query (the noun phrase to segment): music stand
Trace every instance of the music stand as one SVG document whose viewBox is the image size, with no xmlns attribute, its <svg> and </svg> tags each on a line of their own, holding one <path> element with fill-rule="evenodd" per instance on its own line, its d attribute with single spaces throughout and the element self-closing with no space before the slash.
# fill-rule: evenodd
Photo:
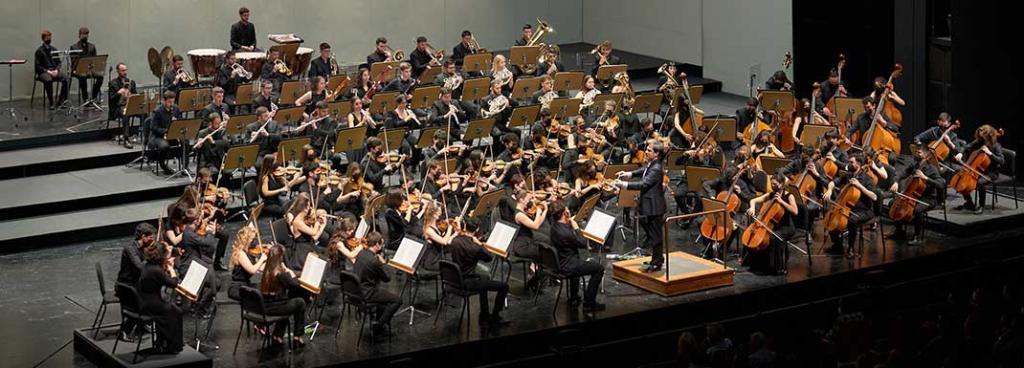
<svg viewBox="0 0 1024 368">
<path fill-rule="evenodd" d="M 130 131 L 131 123 L 134 117 L 139 117 L 143 120 L 150 111 L 150 105 L 146 103 L 146 98 L 144 94 L 131 94 L 128 98 L 124 107 L 124 117 L 127 130 L 126 132 Z M 141 155 L 137 158 L 127 164 L 126 166 L 131 166 L 138 162 L 140 163 L 140 170 L 142 169 L 143 163 L 142 163 L 146 158 L 147 147 L 143 147 Z M 123 137 L 127 140 L 130 137 Z M 109 107 L 112 108 L 120 108 L 118 107 Z"/>
<path fill-rule="evenodd" d="M 611 235 L 612 230 L 615 220 L 615 216 L 608 212 L 598 208 L 595 208 L 590 214 L 586 223 L 587 225 L 581 231 L 583 237 L 599 244 L 604 245 L 608 236 Z"/>
<path fill-rule="evenodd" d="M 352 100 L 342 100 L 340 101 L 334 101 L 328 103 L 328 108 L 331 118 L 340 123 L 342 121 L 347 119 L 347 115 L 352 112 Z"/>
<path fill-rule="evenodd" d="M 590 217 L 590 213 L 592 212 L 601 196 L 600 194 L 594 194 L 587 197 L 583 202 L 580 207 L 577 211 L 577 213 L 573 215 L 573 219 L 580 222 Z"/>
<path fill-rule="evenodd" d="M 428 127 L 420 130 L 419 138 L 416 144 L 415 148 L 419 149 L 423 149 L 428 147 L 432 145 L 433 141 L 432 140 L 437 131 L 446 131 L 447 128 L 443 127 Z"/>
<path fill-rule="evenodd" d="M 188 89 L 183 89 L 179 91 L 178 102 L 179 109 L 183 112 L 193 112 L 205 108 L 205 101 L 200 97 L 200 88 L 190 88 Z"/>
<path fill-rule="evenodd" d="M 557 98 L 559 99 L 554 99 L 550 102 L 549 109 L 554 117 L 561 119 L 565 119 L 565 118 L 579 115 L 580 106 L 582 102 L 582 99 L 572 98 Z"/>
<path fill-rule="evenodd" d="M 377 62 L 370 65 L 370 78 L 381 83 L 382 85 L 396 77 L 398 68 L 401 61 L 395 61 L 391 62 Z"/>
<path fill-rule="evenodd" d="M 585 73 L 581 72 L 557 72 L 554 76 L 554 90 L 560 92 L 567 92 L 571 90 L 580 90 L 582 89 Z"/>
<path fill-rule="evenodd" d="M 283 124 L 287 125 L 302 121 L 305 108 L 301 106 L 296 107 L 280 108 L 274 116 L 274 120 Z"/>
<path fill-rule="evenodd" d="M 301 138 L 294 138 L 281 141 L 278 146 L 278 162 L 281 162 L 284 167 L 286 162 L 298 161 L 303 154 L 302 146 L 310 144 L 311 138 L 309 137 L 303 137 Z"/>
<path fill-rule="evenodd" d="M 715 129 L 715 140 L 719 142 L 734 142 L 737 138 L 737 127 L 736 129 L 737 122 L 735 118 L 729 117 L 712 117 L 702 119 L 702 126 L 708 128 L 717 126 Z"/>
<path fill-rule="evenodd" d="M 860 114 L 864 113 L 864 106 L 861 98 L 843 97 L 835 97 L 835 111 L 832 111 L 837 121 L 845 121 L 849 120 L 851 121 L 857 118 Z"/>
<path fill-rule="evenodd" d="M 624 94 L 622 93 L 610 93 L 608 94 L 600 94 L 594 97 L 594 101 L 590 108 L 591 109 L 596 109 L 599 111 L 604 111 L 603 108 L 606 101 L 611 101 L 615 102 L 615 112 L 619 112 L 621 109 L 621 105 Z"/>
<path fill-rule="evenodd" d="M 463 72 L 469 73 L 470 72 L 479 72 L 485 70 L 490 70 L 493 58 L 493 53 L 480 53 L 478 54 L 466 55 L 463 64 Z"/>
<path fill-rule="evenodd" d="M 439 66 L 428 66 L 421 74 L 418 79 L 422 83 L 428 83 L 433 82 L 436 75 L 440 74 L 443 68 Z"/>
<path fill-rule="evenodd" d="M 379 132 L 377 136 L 385 145 L 388 151 L 397 151 L 401 146 L 402 141 L 407 133 L 407 128 L 395 128 L 393 129 L 386 129 Z"/>
<path fill-rule="evenodd" d="M 256 114 L 248 114 L 246 115 L 241 115 L 231 116 L 227 123 L 226 134 L 230 136 L 235 136 L 240 137 L 244 136 L 246 127 L 257 120 Z"/>
<path fill-rule="evenodd" d="M 399 298 L 403 297 L 406 289 L 411 285 L 416 274 L 417 274 L 418 264 L 427 245 L 425 242 L 411 238 L 407 236 L 402 239 L 398 248 L 393 256 L 386 264 L 406 274 L 406 281 L 403 286 Z M 418 288 L 414 287 L 408 306 L 395 313 L 398 314 L 409 312 L 409 325 L 413 324 L 416 313 L 420 313 L 430 317 L 430 314 L 416 308 L 415 303 L 418 292 Z"/>
<path fill-rule="evenodd" d="M 181 148 L 181 156 L 179 160 L 179 170 L 166 179 L 170 180 L 179 176 L 187 176 L 192 181 L 194 181 L 194 177 L 188 169 L 188 150 L 189 146 L 188 142 L 197 138 L 202 119 L 186 119 L 182 120 L 173 120 L 166 133 L 166 141 L 178 141 Z"/>
<path fill-rule="evenodd" d="M 760 106 L 765 110 L 780 110 L 784 112 L 792 112 L 795 107 L 795 99 L 793 93 L 790 91 L 765 90 L 761 92 L 760 99 Z"/>
<path fill-rule="evenodd" d="M 305 92 L 302 91 L 303 87 L 301 81 L 286 81 L 281 84 L 278 105 L 294 105 L 296 100 Z"/>
<path fill-rule="evenodd" d="M 690 96 L 692 100 L 692 104 L 695 105 L 699 104 L 702 98 L 704 87 L 703 85 L 690 85 L 689 90 Z M 672 101 L 676 101 L 683 90 L 682 88 L 676 88 L 673 93 L 671 97 Z"/>
<path fill-rule="evenodd" d="M 513 109 L 507 124 L 507 128 L 513 128 L 521 126 L 528 126 L 538 119 L 539 113 L 541 109 L 541 104 L 534 104 L 532 105 L 518 106 Z"/>
<path fill-rule="evenodd" d="M 433 85 L 435 86 L 425 86 L 416 88 L 413 92 L 410 104 L 411 109 L 426 109 L 431 107 L 433 103 L 439 99 L 441 86 Z"/>
<path fill-rule="evenodd" d="M 476 217 L 489 216 L 490 212 L 498 205 L 503 195 L 504 189 L 495 189 L 481 195 L 476 207 L 470 212 L 470 217 Z"/>
<path fill-rule="evenodd" d="M 222 164 L 222 173 L 219 175 L 223 176 L 223 172 L 230 172 L 234 170 L 242 170 L 243 175 L 239 175 L 239 188 L 243 187 L 245 176 L 244 171 L 254 166 L 259 158 L 259 144 L 252 144 L 250 145 L 244 145 L 229 147 L 225 153 Z"/>
<path fill-rule="evenodd" d="M 376 229 L 376 215 L 380 208 L 384 206 L 385 200 L 385 195 L 381 194 L 372 198 L 367 202 L 366 211 L 366 216 L 372 220 L 370 220 L 372 228 Z"/>
<path fill-rule="evenodd" d="M 482 243 L 485 250 L 501 258 L 507 258 L 509 254 L 509 247 L 517 234 L 519 229 L 519 225 L 499 219 L 496 222 L 486 241 Z M 492 269 L 497 269 L 496 259 Z"/>
<path fill-rule="evenodd" d="M 721 175 L 721 170 L 713 167 L 699 166 L 690 165 L 685 167 L 687 183 L 687 188 L 690 192 L 702 194 L 703 192 L 703 183 L 706 181 L 719 178 Z"/>
<path fill-rule="evenodd" d="M 717 225 L 721 224 L 724 229 L 732 229 L 732 218 L 726 209 L 726 205 L 724 202 L 711 198 L 701 198 L 702 208 L 704 212 L 713 211 L 720 211 L 704 215 L 708 218 L 710 218 L 713 225 Z M 723 256 L 714 258 L 725 265 L 726 246 L 721 247 Z M 718 242 L 709 242 L 705 249 L 705 254 L 708 247 L 712 247 Z"/>
<path fill-rule="evenodd" d="M 490 82 L 490 78 L 486 77 L 482 77 L 480 78 L 468 79 L 463 82 L 463 92 L 461 98 L 464 101 L 475 101 L 481 99 L 489 94 Z"/>
<path fill-rule="evenodd" d="M 671 149 L 666 155 L 666 163 L 665 170 L 668 171 L 677 170 L 681 170 L 685 169 L 686 164 L 688 160 L 684 153 L 685 151 L 681 149 Z"/>
<path fill-rule="evenodd" d="M 605 166 L 603 173 L 604 178 L 616 178 L 619 172 L 630 172 L 640 167 L 636 164 L 610 164 Z"/>
<path fill-rule="evenodd" d="M 462 141 L 467 141 L 479 139 L 486 137 L 489 137 L 496 121 L 493 117 L 486 119 L 481 119 L 470 121 L 462 137 Z"/>
<path fill-rule="evenodd" d="M 254 98 L 256 94 L 256 91 L 254 91 L 252 82 L 238 85 L 235 92 L 235 105 L 237 106 L 250 105 L 254 102 Z"/>
<path fill-rule="evenodd" d="M 511 100 L 518 100 L 531 99 L 534 92 L 538 91 L 540 88 L 541 81 L 543 77 L 534 77 L 530 78 L 521 78 L 514 81 L 511 96 Z"/>
<path fill-rule="evenodd" d="M 349 76 L 342 74 L 330 76 L 327 87 L 328 90 L 333 91 L 337 89 L 340 84 L 344 82 L 347 85 L 350 81 Z"/>
<path fill-rule="evenodd" d="M 370 101 L 369 112 L 372 114 L 384 114 L 395 106 L 394 103 L 400 92 L 396 91 L 384 92 L 374 94 Z"/>
<path fill-rule="evenodd" d="M 340 129 L 336 134 L 336 141 L 334 147 L 334 152 L 337 153 L 354 151 L 362 148 L 365 144 L 367 129 L 367 125 L 357 126 L 358 127 Z"/>
<path fill-rule="evenodd" d="M 661 103 L 664 96 L 658 92 L 653 94 L 645 94 L 636 96 L 631 111 L 633 114 L 656 113 L 660 110 Z"/>
<path fill-rule="evenodd" d="M 97 55 L 95 56 L 88 56 L 80 57 L 75 65 L 73 73 L 76 77 L 93 77 L 97 71 L 102 75 L 106 67 L 108 55 Z M 79 108 L 91 107 L 100 110 L 102 109 L 98 101 L 91 98 L 88 98 Z M 81 96 L 85 98 L 89 96 Z"/>
<path fill-rule="evenodd" d="M 509 62 L 512 65 L 519 66 L 521 67 L 527 65 L 537 64 L 537 61 L 540 55 L 540 46 L 513 46 L 510 51 Z"/>
<path fill-rule="evenodd" d="M 604 65 L 599 67 L 595 75 L 595 79 L 598 81 L 608 81 L 612 79 L 618 73 L 627 71 L 627 64 L 618 64 L 616 65 Z"/>
<path fill-rule="evenodd" d="M 815 147 L 827 132 L 838 129 L 832 125 L 804 124 L 799 138 L 802 145 Z"/>
<path fill-rule="evenodd" d="M 757 158 L 761 161 L 762 170 L 770 176 L 775 175 L 778 170 L 787 165 L 792 161 L 785 158 L 781 158 L 762 155 Z"/>
</svg>

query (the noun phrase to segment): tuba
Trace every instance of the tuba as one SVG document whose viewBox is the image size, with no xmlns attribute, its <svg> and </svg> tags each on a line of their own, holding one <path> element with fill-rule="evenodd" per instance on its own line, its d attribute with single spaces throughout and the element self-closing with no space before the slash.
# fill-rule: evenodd
<svg viewBox="0 0 1024 368">
<path fill-rule="evenodd" d="M 470 35 L 471 39 L 471 53 L 475 54 L 478 53 L 486 53 L 487 49 L 480 47 L 479 43 L 473 35 L 472 34 Z"/>
<path fill-rule="evenodd" d="M 274 69 L 277 73 L 282 74 L 289 77 L 292 76 L 293 72 L 287 65 L 284 61 L 280 59 L 276 59 L 274 62 Z"/>
<path fill-rule="evenodd" d="M 546 44 L 540 42 L 545 35 L 554 34 L 555 30 L 546 22 L 539 17 L 537 17 L 538 26 L 536 27 L 537 31 L 533 35 L 526 44 L 526 46 L 541 46 L 543 52 L 546 47 Z M 537 64 L 529 64 L 521 66 L 522 71 L 526 74 L 533 74 L 536 72 Z M 540 58 L 543 58 L 544 53 L 542 53 Z"/>
</svg>

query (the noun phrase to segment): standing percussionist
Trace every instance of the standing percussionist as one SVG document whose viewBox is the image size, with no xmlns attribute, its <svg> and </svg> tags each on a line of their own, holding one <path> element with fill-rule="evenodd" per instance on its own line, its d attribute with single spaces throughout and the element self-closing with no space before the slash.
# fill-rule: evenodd
<svg viewBox="0 0 1024 368">
<path fill-rule="evenodd" d="M 666 205 L 664 194 L 663 177 L 664 172 L 660 157 L 664 147 L 659 140 L 648 143 L 645 151 L 647 160 L 646 165 L 631 172 L 618 172 L 619 179 L 614 183 L 624 189 L 633 190 L 640 190 L 639 198 L 638 211 L 640 225 L 644 232 L 646 239 L 645 243 L 652 243 L 652 258 L 644 272 L 655 272 L 661 269 L 664 262 L 662 235 Z M 642 179 L 637 182 L 626 182 L 621 179 L 631 178 L 639 175 Z"/>
<path fill-rule="evenodd" d="M 75 75 L 75 78 L 78 79 L 79 88 L 81 96 L 90 96 L 90 99 L 98 102 L 98 97 L 103 81 L 103 70 L 93 70 L 81 75 Z M 97 51 L 95 45 L 88 42 L 88 38 L 90 31 L 86 26 L 79 29 L 79 41 L 68 47 L 72 50 L 81 50 L 81 53 L 74 55 L 72 66 L 73 71 L 79 59 L 83 57 L 97 56 Z M 87 79 L 94 79 L 91 95 L 87 88 Z"/>
<path fill-rule="evenodd" d="M 130 138 L 130 127 L 129 120 L 124 115 L 124 107 L 128 102 L 129 96 L 137 93 L 135 82 L 128 79 L 127 72 L 127 66 L 123 63 L 118 63 L 116 67 L 117 73 L 117 77 L 111 80 L 108 85 L 108 105 L 110 106 L 108 116 L 108 120 L 116 120 L 121 124 L 124 141 L 123 142 L 124 146 L 129 149 L 133 148 Z"/>
<path fill-rule="evenodd" d="M 41 37 L 43 44 L 38 47 L 34 56 L 34 60 L 36 79 L 44 83 L 44 92 L 47 98 L 49 104 L 48 108 L 52 110 L 61 105 L 66 101 L 68 94 L 68 77 L 60 70 L 61 62 L 59 58 L 55 58 L 51 53 L 58 50 L 51 45 L 52 39 L 52 33 L 46 29 L 41 32 Z M 59 82 L 61 87 L 59 97 L 56 103 L 54 103 L 53 92 L 53 81 Z"/>
<path fill-rule="evenodd" d="M 259 51 L 256 47 L 256 40 L 254 24 L 249 22 L 250 13 L 249 9 L 245 7 L 241 7 L 238 12 L 239 13 L 240 21 L 231 25 L 230 38 L 231 49 L 234 51 L 242 50 L 243 51 Z"/>
<path fill-rule="evenodd" d="M 234 51 L 228 51 L 225 55 L 225 61 L 218 70 L 214 82 L 215 86 L 219 87 L 224 90 L 225 95 L 224 99 L 229 107 L 233 106 L 235 102 L 237 88 L 241 84 L 247 83 L 252 76 L 247 74 L 248 72 L 242 67 L 235 67 L 237 60 L 236 55 Z"/>
<path fill-rule="evenodd" d="M 339 73 L 338 66 L 332 54 L 331 45 L 325 42 L 319 45 L 320 56 L 311 62 L 308 73 L 308 78 L 313 79 L 318 76 L 328 80 L 331 76 Z"/>
</svg>

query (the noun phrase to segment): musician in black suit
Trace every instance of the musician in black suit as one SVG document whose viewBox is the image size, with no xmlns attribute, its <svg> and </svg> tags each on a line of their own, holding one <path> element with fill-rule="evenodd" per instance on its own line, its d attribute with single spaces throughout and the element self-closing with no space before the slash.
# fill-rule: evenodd
<svg viewBox="0 0 1024 368">
<path fill-rule="evenodd" d="M 263 107 L 256 108 L 257 121 L 251 123 L 246 126 L 246 133 L 243 138 L 246 139 L 247 144 L 259 144 L 260 148 L 259 155 L 261 157 L 269 154 L 276 153 L 277 147 L 281 139 L 281 125 L 272 120 L 271 112 Z"/>
<path fill-rule="evenodd" d="M 528 41 L 532 38 L 533 34 L 533 28 L 531 24 L 525 24 L 522 28 L 522 33 L 520 38 L 515 41 L 514 46 L 526 46 Z"/>
<path fill-rule="evenodd" d="M 325 80 L 329 80 L 330 76 L 338 72 L 333 69 L 337 65 L 333 58 L 331 46 L 325 42 L 319 45 L 320 55 L 321 56 L 311 61 L 308 73 L 308 78 L 313 79 L 318 76 L 322 76 Z"/>
<path fill-rule="evenodd" d="M 250 13 L 249 9 L 242 6 L 239 10 L 240 21 L 231 25 L 230 38 L 231 49 L 235 51 L 259 51 L 256 47 L 256 40 L 254 24 L 249 21 Z"/>
<path fill-rule="evenodd" d="M 652 243 L 652 258 L 644 272 L 654 272 L 660 270 L 664 262 L 662 231 L 664 223 L 664 214 L 666 210 L 663 182 L 663 165 L 660 160 L 664 147 L 661 142 L 656 141 L 647 145 L 645 152 L 648 161 L 645 165 L 631 172 L 620 172 L 616 184 L 622 188 L 630 190 L 640 190 L 638 208 L 639 221 L 648 243 Z M 626 182 L 621 180 L 639 176 L 641 181 Z"/>
<path fill-rule="evenodd" d="M 126 64 L 122 63 L 118 63 L 116 67 L 117 76 L 108 83 L 108 106 L 110 106 L 108 113 L 108 120 L 115 120 L 119 122 L 123 130 L 124 146 L 129 149 L 133 148 L 130 137 L 130 125 L 128 119 L 123 115 L 125 103 L 127 104 L 128 96 L 137 93 L 135 82 L 128 79 L 127 72 L 128 72 Z"/>
<path fill-rule="evenodd" d="M 74 75 L 78 82 L 81 96 L 90 96 L 90 99 L 98 101 L 99 93 L 104 79 L 102 70 L 93 70 L 83 75 Z M 68 47 L 72 50 L 81 50 L 81 53 L 74 55 L 73 60 L 72 68 L 75 68 L 78 60 L 82 57 L 89 57 L 97 55 L 97 50 L 95 45 L 88 42 L 88 38 L 90 31 L 86 26 L 79 29 L 79 41 Z M 87 87 L 87 79 L 94 79 L 92 93 L 90 94 Z"/>
<path fill-rule="evenodd" d="M 450 120 L 450 134 L 453 141 L 461 140 L 461 132 L 460 125 L 467 122 L 465 112 L 452 97 L 452 91 L 446 87 L 441 87 L 439 99 L 432 104 L 430 113 L 432 126 L 445 127 L 449 127 Z"/>
<path fill-rule="evenodd" d="M 220 87 L 213 87 L 211 94 L 211 102 L 201 110 L 197 117 L 201 117 L 203 119 L 201 128 L 205 129 L 209 127 L 211 122 L 210 115 L 215 113 L 221 120 L 227 120 L 229 115 L 228 116 L 229 107 L 227 103 L 225 103 L 225 90 Z"/>
<path fill-rule="evenodd" d="M 163 100 L 161 105 L 152 112 L 151 119 L 148 143 L 150 149 L 155 151 L 157 159 L 161 168 L 166 176 L 174 172 L 166 165 L 166 157 L 170 147 L 166 137 L 172 121 L 181 118 L 181 111 L 174 103 L 175 93 L 171 91 L 165 91 L 163 95 Z"/>
<path fill-rule="evenodd" d="M 247 71 L 243 68 L 233 68 L 237 61 L 236 55 L 234 51 L 228 51 L 225 55 L 225 61 L 217 71 L 215 78 L 214 85 L 222 89 L 225 94 L 224 99 L 229 107 L 233 107 L 235 103 L 237 89 L 240 84 L 248 83 L 249 77 L 243 74 Z"/>
<path fill-rule="evenodd" d="M 380 283 L 387 283 L 391 279 L 384 267 L 384 261 L 380 254 L 383 248 L 383 241 L 380 235 L 375 232 L 366 235 L 367 240 L 363 250 L 357 254 L 354 268 L 354 272 L 359 278 L 364 297 L 367 303 L 381 306 L 381 311 L 373 322 L 372 327 L 376 333 L 385 333 L 384 325 L 388 324 L 401 305 L 401 297 L 381 287 Z"/>
<path fill-rule="evenodd" d="M 431 65 L 433 58 L 428 49 L 428 42 L 427 38 L 423 36 L 419 36 L 416 40 L 416 49 L 410 53 L 409 58 L 412 68 L 412 77 L 418 79 Z"/>
<path fill-rule="evenodd" d="M 262 81 L 260 93 L 253 99 L 253 104 L 252 108 L 255 109 L 262 107 L 269 111 L 274 110 L 278 100 L 278 96 L 273 93 L 274 85 L 272 81 Z"/>
<path fill-rule="evenodd" d="M 375 42 L 376 47 L 373 53 L 369 54 L 366 58 L 366 64 L 365 66 L 368 70 L 372 64 L 379 62 L 383 62 L 387 60 L 392 56 L 388 50 L 389 48 L 387 39 L 384 37 L 378 37 Z"/>
<path fill-rule="evenodd" d="M 195 82 L 194 78 L 189 81 L 186 81 L 187 71 L 183 71 L 183 57 L 180 55 L 174 55 L 172 59 L 172 68 L 165 72 L 162 77 L 162 83 L 163 91 L 171 91 L 177 96 L 181 89 L 191 85 Z"/>
<path fill-rule="evenodd" d="M 280 52 L 276 49 L 272 49 L 269 53 L 266 63 L 262 66 L 260 78 L 265 81 L 269 81 L 273 82 L 273 91 L 279 95 L 282 83 L 287 80 L 288 76 L 279 73 L 275 67 L 275 60 L 280 59 Z"/>
<path fill-rule="evenodd" d="M 596 76 L 598 70 L 601 66 L 612 65 L 617 65 L 621 63 L 620 58 L 612 53 L 613 51 L 611 42 L 606 40 L 602 42 L 595 48 L 596 52 L 591 53 L 594 59 L 594 67 L 590 74 Z"/>
<path fill-rule="evenodd" d="M 68 95 L 69 80 L 67 75 L 61 71 L 61 62 L 59 58 L 55 58 L 51 53 L 58 50 L 51 45 L 52 39 L 52 32 L 45 30 L 40 34 L 43 44 L 39 46 L 35 52 L 34 59 L 34 67 L 37 80 L 42 81 L 44 85 L 44 93 L 48 101 L 48 106 L 50 110 L 54 110 L 58 106 L 64 103 Z M 53 82 L 60 82 L 61 88 L 58 100 L 54 104 L 53 91 Z"/>
<path fill-rule="evenodd" d="M 474 43 L 472 33 L 468 30 L 464 30 L 461 34 L 461 42 L 452 48 L 451 60 L 460 68 L 464 65 L 464 58 L 468 55 L 474 54 L 478 50 L 474 49 L 480 46 Z"/>
</svg>

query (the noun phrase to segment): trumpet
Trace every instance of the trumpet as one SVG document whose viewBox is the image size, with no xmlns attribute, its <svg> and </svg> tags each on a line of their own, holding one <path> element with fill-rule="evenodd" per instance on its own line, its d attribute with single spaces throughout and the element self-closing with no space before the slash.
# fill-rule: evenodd
<svg viewBox="0 0 1024 368">
<path fill-rule="evenodd" d="M 388 57 L 383 61 L 388 62 L 400 61 L 405 59 L 405 53 L 402 49 L 395 50 L 385 45 L 386 52 Z"/>
<path fill-rule="evenodd" d="M 247 70 L 242 66 L 238 63 L 237 62 L 233 64 L 232 63 L 231 67 L 233 71 L 238 73 L 238 75 L 246 79 L 248 79 L 252 78 L 252 73 Z"/>
<path fill-rule="evenodd" d="M 194 84 L 196 79 L 183 68 L 176 70 L 176 78 L 182 82 L 186 83 L 187 84 Z"/>
<path fill-rule="evenodd" d="M 293 72 L 287 65 L 284 61 L 280 59 L 276 59 L 274 62 L 274 69 L 277 73 L 282 74 L 289 77 L 292 76 Z"/>
<path fill-rule="evenodd" d="M 427 52 L 431 57 L 430 63 L 434 65 L 441 65 L 443 61 L 444 57 L 444 50 L 440 49 L 436 49 L 427 42 L 426 47 Z"/>
</svg>

